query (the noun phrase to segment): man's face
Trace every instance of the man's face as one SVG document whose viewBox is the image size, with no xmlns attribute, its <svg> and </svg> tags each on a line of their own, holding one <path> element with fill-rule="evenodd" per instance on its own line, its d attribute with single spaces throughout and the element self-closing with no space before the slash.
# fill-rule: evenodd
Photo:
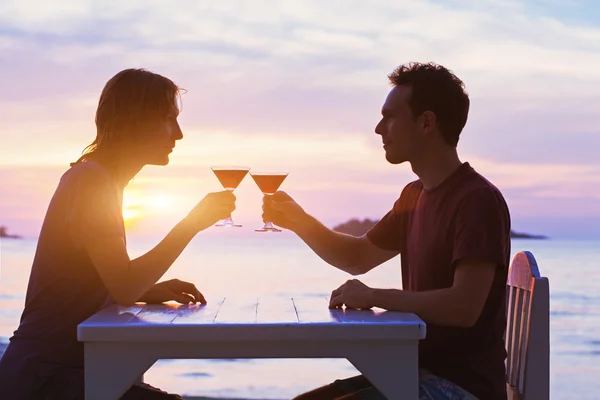
<svg viewBox="0 0 600 400">
<path fill-rule="evenodd" d="M 390 91 L 382 108 L 382 118 L 376 127 L 375 132 L 382 137 L 386 158 L 391 164 L 400 164 L 407 161 L 410 162 L 420 150 L 422 140 L 419 134 L 419 128 L 408 103 L 411 95 L 411 88 L 407 86 L 396 86 Z"/>
</svg>

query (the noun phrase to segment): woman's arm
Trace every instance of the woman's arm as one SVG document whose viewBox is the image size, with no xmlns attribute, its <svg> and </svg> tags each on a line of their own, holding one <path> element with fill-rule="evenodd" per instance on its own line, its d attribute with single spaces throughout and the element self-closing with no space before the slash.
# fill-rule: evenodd
<svg viewBox="0 0 600 400">
<path fill-rule="evenodd" d="M 170 267 L 197 233 L 211 226 L 218 221 L 228 217 L 235 208 L 235 197 L 232 192 L 225 191 L 209 194 L 191 211 L 189 215 L 176 225 L 158 245 L 145 254 L 133 260 L 129 259 L 124 239 L 118 235 L 95 240 L 84 244 L 84 248 L 87 252 L 93 264 L 114 301 L 122 305 L 130 305 L 134 303 L 156 283 Z"/>
</svg>

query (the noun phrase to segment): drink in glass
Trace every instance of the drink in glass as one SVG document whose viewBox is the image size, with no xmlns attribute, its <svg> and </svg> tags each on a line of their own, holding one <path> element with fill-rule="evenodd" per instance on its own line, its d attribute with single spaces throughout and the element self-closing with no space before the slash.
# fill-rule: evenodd
<svg viewBox="0 0 600 400">
<path fill-rule="evenodd" d="M 282 183 L 288 175 L 288 173 L 272 173 L 252 172 L 250 174 L 257 185 L 264 195 L 270 196 L 274 194 L 279 188 Z M 254 231 L 259 232 L 281 232 L 281 230 L 273 226 L 271 222 L 265 222 L 263 227 Z"/>
<path fill-rule="evenodd" d="M 213 172 L 225 190 L 234 191 L 250 170 L 250 168 L 242 167 L 211 167 Z M 215 225 L 218 227 L 242 227 L 242 225 L 234 223 L 230 215 L 227 219 Z"/>
</svg>

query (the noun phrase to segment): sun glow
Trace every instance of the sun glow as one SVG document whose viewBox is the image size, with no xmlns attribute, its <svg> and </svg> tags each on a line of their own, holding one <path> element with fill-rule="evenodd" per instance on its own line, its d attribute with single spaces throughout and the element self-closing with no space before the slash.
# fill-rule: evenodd
<svg viewBox="0 0 600 400">
<path fill-rule="evenodd" d="M 123 218 L 125 222 L 127 222 L 135 219 L 139 216 L 140 212 L 138 209 L 133 208 L 129 208 L 123 207 Z"/>
<path fill-rule="evenodd" d="M 176 203 L 175 199 L 173 197 L 166 195 L 161 195 L 157 196 L 152 196 L 146 200 L 148 206 L 155 211 L 167 211 L 171 210 L 175 207 Z"/>
<path fill-rule="evenodd" d="M 161 214 L 168 213 L 177 207 L 177 203 L 174 197 L 167 195 L 162 195 L 148 196 L 139 191 L 131 191 L 125 193 L 122 210 L 124 220 L 130 223 L 135 220 L 141 218 L 145 215 Z"/>
</svg>

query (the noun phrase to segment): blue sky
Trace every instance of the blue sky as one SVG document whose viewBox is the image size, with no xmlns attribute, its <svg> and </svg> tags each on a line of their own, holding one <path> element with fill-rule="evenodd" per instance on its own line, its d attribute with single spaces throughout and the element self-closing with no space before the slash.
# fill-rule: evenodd
<svg viewBox="0 0 600 400">
<path fill-rule="evenodd" d="M 377 218 L 384 214 L 406 182 L 415 178 L 408 166 L 394 167 L 385 162 L 379 138 L 372 133 L 389 86 L 385 77 L 396 65 L 411 61 L 435 61 L 448 67 L 464 80 L 472 100 L 471 115 L 458 147 L 461 156 L 500 187 L 507 197 L 516 229 L 573 237 L 600 236 L 600 115 L 600 6 L 590 1 L 381 1 L 225 1 L 208 3 L 191 1 L 103 2 L 71 0 L 49 3 L 38 1 L 0 1 L 0 130 L 0 178 L 7 195 L 0 199 L 0 220 L 28 232 L 36 232 L 59 175 L 94 137 L 93 114 L 102 85 L 115 73 L 127 67 L 144 67 L 168 76 L 188 90 L 180 120 L 186 136 L 172 156 L 172 165 L 162 170 L 150 168 L 129 188 L 137 208 L 146 208 L 145 221 L 160 217 L 161 230 L 181 215 L 163 210 L 153 214 L 146 201 L 168 184 L 179 210 L 189 206 L 206 191 L 217 189 L 207 167 L 215 163 L 244 163 L 260 169 L 285 169 L 290 171 L 287 190 L 301 200 L 307 209 L 331 224 L 352 216 Z M 256 218 L 257 197 L 249 184 L 238 207 L 241 217 Z M 181 175 L 198 177 L 193 192 Z"/>
</svg>

